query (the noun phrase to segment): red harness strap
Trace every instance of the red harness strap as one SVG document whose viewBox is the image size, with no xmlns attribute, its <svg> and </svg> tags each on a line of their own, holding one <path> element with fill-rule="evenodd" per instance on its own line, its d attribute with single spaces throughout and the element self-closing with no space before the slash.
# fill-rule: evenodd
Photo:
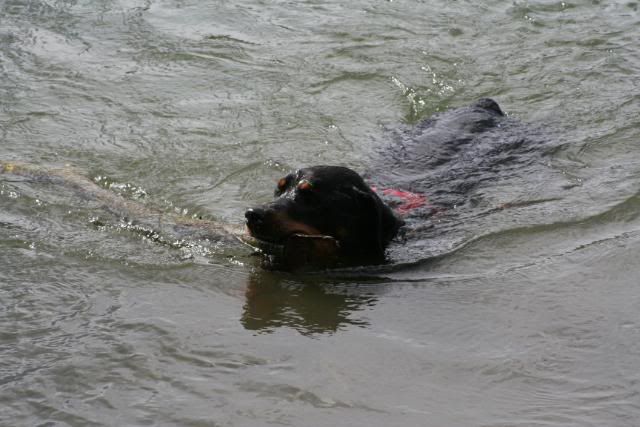
<svg viewBox="0 0 640 427">
<path fill-rule="evenodd" d="M 415 209 L 419 208 L 428 204 L 428 200 L 425 195 L 397 189 L 383 189 L 379 191 L 384 195 L 392 198 L 397 201 L 398 204 L 394 207 L 397 212 L 404 215 Z M 371 186 L 373 191 L 378 192 L 378 190 L 375 186 Z"/>
</svg>

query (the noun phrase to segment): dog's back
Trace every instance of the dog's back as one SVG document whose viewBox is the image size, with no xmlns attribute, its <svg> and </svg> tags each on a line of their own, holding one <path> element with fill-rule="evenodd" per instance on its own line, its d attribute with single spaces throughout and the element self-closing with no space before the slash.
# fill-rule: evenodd
<svg viewBox="0 0 640 427">
<path fill-rule="evenodd" d="M 550 167 L 550 154 L 557 143 L 546 129 L 506 116 L 496 102 L 490 99 L 482 99 L 470 105 L 439 113 L 415 125 L 392 130 L 389 143 L 385 143 L 375 154 L 367 180 L 378 188 L 389 188 L 407 191 L 425 198 L 428 202 L 418 208 L 406 212 L 404 218 L 406 223 L 405 234 L 401 245 L 390 245 L 390 256 L 395 261 L 411 261 L 427 258 L 447 252 L 471 238 L 501 227 L 504 222 L 515 223 L 514 219 L 505 219 L 504 215 L 517 215 L 517 209 L 548 202 L 566 189 L 566 181 L 559 172 Z"/>
<path fill-rule="evenodd" d="M 375 171 L 368 176 L 375 184 L 385 187 L 396 187 L 424 194 L 429 198 L 432 204 L 444 207 L 460 206 L 474 197 L 481 197 L 482 189 L 504 179 L 511 179 L 522 175 L 531 164 L 538 162 L 545 151 L 540 146 L 549 142 L 549 138 L 538 129 L 506 116 L 495 101 L 488 99 L 481 99 L 474 104 L 437 114 L 414 126 L 392 132 L 392 143 L 380 150 Z"/>
</svg>

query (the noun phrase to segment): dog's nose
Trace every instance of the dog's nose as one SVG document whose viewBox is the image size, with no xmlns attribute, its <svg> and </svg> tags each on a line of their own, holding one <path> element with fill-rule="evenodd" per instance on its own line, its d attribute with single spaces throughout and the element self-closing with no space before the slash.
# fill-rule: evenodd
<svg viewBox="0 0 640 427">
<path fill-rule="evenodd" d="M 245 212 L 245 216 L 247 224 L 249 225 L 253 225 L 258 224 L 263 222 L 266 213 L 264 209 L 258 208 L 250 208 Z"/>
</svg>

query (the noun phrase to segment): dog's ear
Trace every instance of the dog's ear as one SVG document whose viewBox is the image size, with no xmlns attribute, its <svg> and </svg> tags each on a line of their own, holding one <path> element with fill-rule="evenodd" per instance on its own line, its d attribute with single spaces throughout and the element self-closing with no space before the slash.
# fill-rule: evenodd
<svg viewBox="0 0 640 427">
<path fill-rule="evenodd" d="M 356 193 L 363 212 L 366 212 L 363 216 L 362 221 L 358 226 L 359 236 L 364 252 L 374 256 L 379 259 L 383 259 L 386 247 L 396 234 L 403 222 L 397 218 L 389 206 L 384 203 L 372 189 L 363 190 L 354 186 L 352 190 Z"/>
</svg>

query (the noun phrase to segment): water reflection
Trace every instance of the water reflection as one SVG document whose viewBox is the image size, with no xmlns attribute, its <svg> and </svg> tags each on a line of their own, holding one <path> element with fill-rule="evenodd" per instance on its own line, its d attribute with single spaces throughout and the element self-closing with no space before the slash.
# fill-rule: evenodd
<svg viewBox="0 0 640 427">
<path fill-rule="evenodd" d="M 332 333 L 350 326 L 366 326 L 369 322 L 361 315 L 354 314 L 376 303 L 377 298 L 368 291 L 359 291 L 352 283 L 349 288 L 329 284 L 316 280 L 297 281 L 292 276 L 266 271 L 258 271 L 250 276 L 246 290 L 246 300 L 241 321 L 245 329 L 263 332 L 271 332 L 282 326 L 293 328 L 306 335 L 324 333 Z"/>
</svg>

